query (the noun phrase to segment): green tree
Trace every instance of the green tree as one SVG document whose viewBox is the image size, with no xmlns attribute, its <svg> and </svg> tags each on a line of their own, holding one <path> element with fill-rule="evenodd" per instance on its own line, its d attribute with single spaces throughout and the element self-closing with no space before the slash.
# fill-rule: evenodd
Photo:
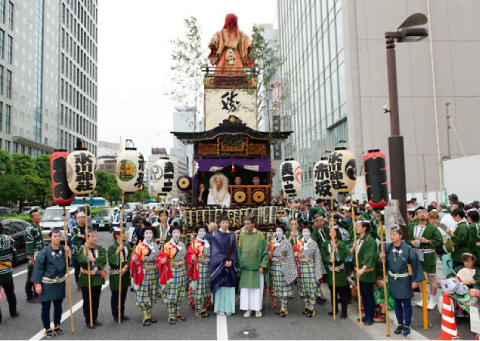
<svg viewBox="0 0 480 341">
<path fill-rule="evenodd" d="M 20 209 L 22 209 L 22 204 L 25 199 L 29 194 L 28 188 L 25 183 L 23 177 L 16 176 L 12 174 L 2 174 L 0 177 L 0 202 L 5 206 L 9 206 L 15 203 L 20 202 Z"/>
<path fill-rule="evenodd" d="M 108 193 L 108 199 L 113 205 L 113 202 L 117 202 L 121 201 L 122 196 L 122 192 L 118 186 L 111 188 Z"/>
<path fill-rule="evenodd" d="M 35 168 L 39 178 L 44 181 L 43 188 L 43 194 L 49 201 L 53 201 L 52 186 L 51 178 L 50 155 L 46 154 L 43 154 L 38 157 L 34 159 Z"/>
<path fill-rule="evenodd" d="M 8 152 L 4 150 L 0 150 L 0 174 L 11 174 L 13 170 L 13 162 L 12 157 L 9 152 Z"/>
<path fill-rule="evenodd" d="M 111 189 L 116 187 L 118 188 L 115 175 L 114 175 L 102 170 L 97 170 L 97 185 L 95 189 L 97 192 L 97 196 L 103 197 L 108 200 L 110 201 L 112 200 L 109 195 L 109 193 Z"/>
<path fill-rule="evenodd" d="M 35 164 L 33 159 L 30 155 L 26 154 L 12 154 L 13 166 L 13 172 L 15 175 L 24 176 L 22 175 L 38 176 L 37 172 L 35 168 Z"/>
</svg>

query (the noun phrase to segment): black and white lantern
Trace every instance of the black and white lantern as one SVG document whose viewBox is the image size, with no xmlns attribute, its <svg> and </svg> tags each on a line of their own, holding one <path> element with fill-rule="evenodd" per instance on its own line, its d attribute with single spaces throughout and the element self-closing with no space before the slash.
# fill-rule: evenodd
<svg viewBox="0 0 480 341">
<path fill-rule="evenodd" d="M 332 199 L 336 193 L 333 189 L 331 184 L 328 166 L 328 157 L 322 157 L 321 160 L 316 163 L 314 167 L 314 180 L 315 188 L 314 186 L 315 194 L 321 199 Z"/>
<path fill-rule="evenodd" d="M 116 169 L 117 182 L 121 190 L 125 192 L 134 192 L 143 188 L 144 171 L 145 163 L 143 156 L 136 148 L 132 147 L 128 147 L 118 155 L 117 160 L 117 171 Z"/>
<path fill-rule="evenodd" d="M 283 162 L 280 167 L 281 173 L 282 187 L 285 193 L 290 196 L 295 196 L 299 194 L 301 190 L 302 186 L 302 172 L 300 164 L 296 160 L 290 159 Z"/>
<path fill-rule="evenodd" d="M 169 159 L 165 157 L 157 161 L 152 168 L 153 185 L 156 192 L 161 195 L 167 195 L 172 190 L 174 182 L 174 165 Z"/>
<path fill-rule="evenodd" d="M 347 150 L 343 147 L 339 148 L 336 148 L 334 152 L 329 156 L 328 161 L 330 180 L 333 189 L 337 192 L 349 192 L 353 190 L 355 186 L 356 180 L 356 162 L 354 154 Z"/>
<path fill-rule="evenodd" d="M 67 156 L 66 162 L 67 172 L 67 180 L 70 190 L 78 196 L 86 196 L 94 190 L 96 186 L 96 159 L 93 153 L 89 152 L 86 148 L 78 148 Z"/>
</svg>

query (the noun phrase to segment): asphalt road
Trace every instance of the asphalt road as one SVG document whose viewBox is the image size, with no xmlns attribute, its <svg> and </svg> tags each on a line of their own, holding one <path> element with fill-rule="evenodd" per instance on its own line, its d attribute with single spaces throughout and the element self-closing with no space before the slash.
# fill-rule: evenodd
<svg viewBox="0 0 480 341">
<path fill-rule="evenodd" d="M 346 339 L 350 340 L 361 339 L 385 339 L 384 324 L 365 327 L 362 331 L 355 321 L 358 313 L 355 313 L 356 304 L 349 305 L 349 319 L 333 321 L 327 314 L 331 309 L 329 304 L 316 306 L 317 315 L 313 318 L 308 318 L 302 315 L 303 305 L 297 297 L 289 302 L 289 315 L 285 318 L 281 318 L 274 314 L 275 309 L 269 306 L 266 314 L 261 318 L 243 318 L 243 311 L 239 311 L 237 301 L 237 313 L 230 317 L 217 317 L 210 306 L 211 317 L 204 319 L 197 318 L 189 307 L 187 297 L 183 303 L 181 312 L 188 320 L 172 326 L 167 323 L 167 306 L 160 302 L 154 305 L 152 316 L 159 322 L 148 327 L 142 327 L 142 312 L 135 304 L 135 294 L 129 291 L 126 303 L 126 314 L 131 319 L 119 325 L 113 321 L 110 306 L 111 293 L 107 284 L 103 287 L 99 313 L 99 319 L 104 325 L 94 330 L 88 330 L 85 326 L 85 320 L 83 315 L 81 293 L 76 292 L 72 268 L 71 268 L 73 316 L 75 333 L 71 335 L 71 321 L 69 313 L 68 296 L 63 301 L 62 329 L 66 332 L 60 338 L 67 339 L 151 339 L 153 334 L 155 339 L 245 339 Z M 0 303 L 3 315 L 3 323 L 0 327 L 0 339 L 39 339 L 43 337 L 43 329 L 40 316 L 41 304 L 26 304 L 24 289 L 27 264 L 22 263 L 14 268 L 14 282 L 20 316 L 13 320 L 9 319 L 7 302 L 5 296 Z M 435 329 L 424 331 L 416 329 L 428 338 L 439 337 L 440 319 L 437 311 L 428 314 L 437 317 L 433 322 Z M 99 232 L 99 244 L 107 248 L 112 243 L 112 236 L 107 232 Z M 421 328 L 423 324 L 419 309 L 415 308 L 414 328 Z M 462 339 L 473 338 L 466 332 L 467 323 L 460 323 L 458 328 Z M 324 295 L 329 294 L 326 289 Z"/>
</svg>

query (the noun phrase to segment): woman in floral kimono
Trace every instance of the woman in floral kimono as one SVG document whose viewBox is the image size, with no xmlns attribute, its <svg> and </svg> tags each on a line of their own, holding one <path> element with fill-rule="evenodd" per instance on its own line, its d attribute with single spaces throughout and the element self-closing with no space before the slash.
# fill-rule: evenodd
<svg viewBox="0 0 480 341">
<path fill-rule="evenodd" d="M 210 243 L 205 238 L 206 232 L 209 228 L 204 224 L 198 224 L 194 227 L 198 237 L 192 241 L 187 253 L 187 262 L 190 268 L 188 274 L 192 281 L 190 285 L 192 292 L 192 297 L 195 303 L 196 316 L 201 318 L 208 317 L 209 315 L 206 310 L 205 305 L 206 300 L 210 295 Z"/>
<path fill-rule="evenodd" d="M 300 295 L 303 299 L 305 306 L 304 313 L 307 317 L 311 317 L 315 316 L 315 307 L 318 289 L 318 282 L 326 272 L 322 260 L 319 249 L 317 244 L 310 236 L 313 230 L 309 224 L 302 225 L 302 239 L 298 240 L 295 251 L 295 257 L 299 257 L 300 273 Z"/>
<path fill-rule="evenodd" d="M 157 320 L 151 316 L 153 304 L 157 302 L 160 297 L 159 279 L 160 273 L 156 265 L 156 260 L 159 253 L 159 249 L 157 243 L 155 243 L 153 239 L 155 232 L 155 228 L 151 226 L 149 226 L 142 228 L 141 233 L 143 240 L 139 242 L 132 257 L 132 272 L 134 275 L 134 283 L 137 287 L 136 292 L 136 306 L 138 306 L 142 309 L 143 315 L 143 326 L 150 326 L 151 322 L 156 324 Z"/>
<path fill-rule="evenodd" d="M 168 321 L 172 326 L 178 321 L 186 321 L 186 318 L 180 315 L 180 306 L 185 297 L 186 287 L 187 283 L 186 258 L 187 250 L 184 243 L 180 241 L 180 237 L 182 229 L 177 223 L 174 223 L 170 230 L 173 239 L 165 243 L 157 258 L 157 265 L 160 269 L 161 273 L 160 283 L 164 289 L 163 303 L 167 304 L 168 312 Z"/>
<path fill-rule="evenodd" d="M 274 296 L 280 301 L 280 310 L 275 313 L 282 317 L 286 317 L 288 313 L 287 307 L 288 299 L 293 298 L 294 294 L 292 284 L 294 280 L 298 277 L 298 271 L 295 262 L 294 254 L 292 245 L 284 235 L 287 230 L 285 224 L 279 224 L 276 228 L 276 237 L 269 243 L 269 254 L 271 262 L 271 268 L 273 283 L 273 290 Z"/>
</svg>

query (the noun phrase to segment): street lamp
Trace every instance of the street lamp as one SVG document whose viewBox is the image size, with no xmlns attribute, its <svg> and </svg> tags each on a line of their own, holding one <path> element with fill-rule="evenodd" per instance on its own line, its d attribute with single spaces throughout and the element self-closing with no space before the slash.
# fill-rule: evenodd
<svg viewBox="0 0 480 341">
<path fill-rule="evenodd" d="M 406 187 L 405 170 L 404 143 L 403 138 L 400 134 L 399 112 L 397 84 L 396 59 L 395 42 L 399 43 L 406 42 L 417 42 L 425 39 L 428 35 L 428 30 L 422 27 L 417 27 L 428 23 L 427 17 L 421 13 L 415 13 L 407 18 L 397 30 L 397 31 L 385 33 L 386 45 L 387 67 L 389 94 L 391 135 L 388 139 L 389 146 L 390 166 L 391 192 L 392 199 L 395 199 L 399 201 L 401 216 L 407 221 Z M 403 230 L 405 238 L 409 235 L 406 226 Z"/>
</svg>

